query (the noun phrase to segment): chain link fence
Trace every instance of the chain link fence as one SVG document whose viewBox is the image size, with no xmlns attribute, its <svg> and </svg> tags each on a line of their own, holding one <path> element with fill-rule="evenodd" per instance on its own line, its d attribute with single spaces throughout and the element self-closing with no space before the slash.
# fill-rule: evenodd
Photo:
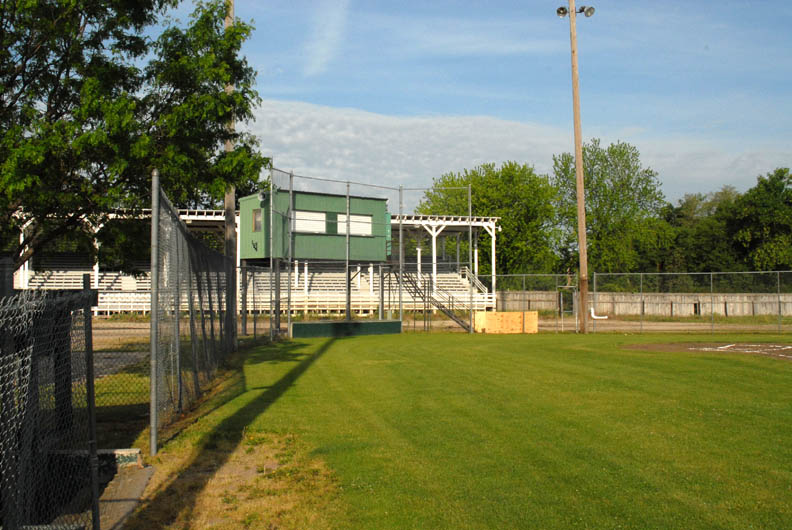
<svg viewBox="0 0 792 530">
<path fill-rule="evenodd" d="M 70 293 L 27 291 L 0 299 L 0 465 L 0 527 L 6 529 L 35 528 L 99 528 L 99 515 L 92 352 L 91 347 L 91 305 L 95 302 L 92 292 L 86 290 Z"/>
<path fill-rule="evenodd" d="M 151 453 L 156 455 L 158 430 L 172 421 L 173 416 L 190 407 L 215 375 L 219 365 L 235 348 L 236 311 L 227 311 L 227 298 L 229 282 L 235 277 L 235 265 L 231 259 L 210 249 L 192 236 L 159 185 L 159 179 L 155 177 L 152 188 L 151 323 L 150 393 Z"/>
<path fill-rule="evenodd" d="M 785 333 L 792 332 L 792 271 L 774 271 L 769 272 L 713 273 L 596 273 L 592 276 L 589 306 L 589 331 L 643 332 L 648 331 L 712 332 L 717 331 Z M 540 331 L 577 331 L 577 279 L 575 275 L 509 274 L 495 276 L 497 311 L 538 311 Z M 492 287 L 492 276 L 479 276 L 480 281 L 488 288 Z"/>
<path fill-rule="evenodd" d="M 607 330 L 616 327 L 640 331 L 756 331 L 784 333 L 792 331 L 792 271 L 773 271 L 769 272 L 670 273 L 624 273 L 614 274 L 594 273 L 592 280 L 591 304 L 596 315 L 609 318 L 592 320 L 593 330 Z"/>
<path fill-rule="evenodd" d="M 537 311 L 540 331 L 559 332 L 576 331 L 578 326 L 577 315 L 577 277 L 572 274 L 499 274 L 494 277 L 490 275 L 480 275 L 478 280 L 490 290 L 495 279 L 495 310 L 502 312 L 516 312 Z"/>
</svg>

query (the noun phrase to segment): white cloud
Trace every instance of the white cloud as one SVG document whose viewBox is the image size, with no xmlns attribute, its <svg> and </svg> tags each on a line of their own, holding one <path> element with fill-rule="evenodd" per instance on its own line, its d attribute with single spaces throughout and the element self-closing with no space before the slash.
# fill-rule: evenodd
<svg viewBox="0 0 792 530">
<path fill-rule="evenodd" d="M 383 115 L 352 109 L 342 109 L 297 102 L 265 100 L 257 111 L 257 120 L 249 127 L 260 139 L 263 153 L 274 158 L 275 167 L 302 175 L 398 187 L 429 188 L 434 178 L 451 171 L 460 171 L 487 162 L 500 163 L 509 160 L 531 164 L 540 174 L 552 171 L 552 155 L 573 150 L 572 132 L 551 126 L 503 120 L 485 116 L 446 116 L 400 117 Z M 637 146 L 641 152 L 642 162 L 657 171 L 668 199 L 674 201 L 686 193 L 717 191 L 725 184 L 733 185 L 742 191 L 754 185 L 756 176 L 791 162 L 792 150 L 747 145 L 741 148 L 694 137 L 662 138 L 649 137 L 639 129 L 622 129 L 616 137 L 605 133 L 601 136 L 603 143 L 621 140 Z"/>
<path fill-rule="evenodd" d="M 348 16 L 349 0 L 324 0 L 314 14 L 312 36 L 305 45 L 306 61 L 304 68 L 304 75 L 308 77 L 319 75 L 325 72 L 331 62 L 336 57 L 344 39 L 345 28 Z"/>
</svg>

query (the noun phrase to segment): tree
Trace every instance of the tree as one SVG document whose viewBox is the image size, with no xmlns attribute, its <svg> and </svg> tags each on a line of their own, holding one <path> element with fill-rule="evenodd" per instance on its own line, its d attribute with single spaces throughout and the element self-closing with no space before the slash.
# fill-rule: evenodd
<svg viewBox="0 0 792 530">
<path fill-rule="evenodd" d="M 18 266 L 50 242 L 87 224 L 99 227 L 118 208 L 140 209 L 150 203 L 150 170 L 159 168 L 166 191 L 181 205 L 216 201 L 229 181 L 240 186 L 255 180 L 266 161 L 256 150 L 255 139 L 225 127 L 232 120 L 247 121 L 257 97 L 253 90 L 254 72 L 238 54 L 252 27 L 241 22 L 224 32 L 225 2 L 198 3 L 188 28 L 169 27 L 154 43 L 142 35 L 175 0 L 147 0 L 127 2 L 77 0 L 67 3 L 46 0 L 32 3 L 12 2 L 0 5 L 0 80 L 3 88 L 0 103 L 0 238 Z M 233 153 L 222 153 L 221 147 L 227 138 L 236 141 Z M 156 58 L 142 69 L 139 65 L 151 51 Z M 233 94 L 223 91 L 228 83 L 237 87 Z M 19 232 L 24 229 L 24 240 L 18 243 Z"/>
<path fill-rule="evenodd" d="M 778 168 L 772 172 L 757 178 L 757 184 L 746 192 L 735 201 L 734 212 L 730 220 L 728 227 L 736 246 L 750 267 L 756 270 L 787 270 L 792 268 L 792 178 L 789 168 Z"/>
<path fill-rule="evenodd" d="M 537 175 L 532 167 L 514 162 L 505 162 L 498 168 L 493 164 L 486 164 L 458 173 L 447 173 L 434 180 L 431 190 L 427 191 L 417 209 L 417 213 L 441 215 L 468 215 L 467 191 L 448 188 L 472 186 L 472 212 L 474 216 L 489 216 L 500 217 L 499 225 L 503 231 L 498 235 L 497 268 L 498 273 L 540 273 L 554 271 L 557 261 L 554 251 L 556 237 L 553 206 L 556 192 L 546 176 Z M 482 245 L 482 268 L 485 274 L 489 272 L 489 245 Z"/>
<path fill-rule="evenodd" d="M 656 172 L 641 165 L 639 150 L 630 144 L 619 142 L 603 148 L 597 138 L 583 145 L 585 196 L 587 223 L 588 255 L 591 270 L 599 272 L 627 272 L 635 270 L 641 262 L 640 248 L 650 245 L 650 241 L 657 233 L 661 210 L 665 204 Z M 553 156 L 553 182 L 559 191 L 559 205 L 560 222 L 563 235 L 561 250 L 565 262 L 570 266 L 576 266 L 578 253 L 576 239 L 577 222 L 576 207 L 575 164 L 573 155 L 569 153 Z"/>
<path fill-rule="evenodd" d="M 669 246 L 664 265 L 664 270 L 680 272 L 705 272 L 738 271 L 745 270 L 745 264 L 739 257 L 733 245 L 733 241 L 728 231 L 728 223 L 734 212 L 734 206 L 739 194 L 733 186 L 724 186 L 720 191 L 707 194 L 687 194 L 679 200 L 677 206 L 668 207 L 665 217 L 674 230 L 673 244 Z"/>
</svg>

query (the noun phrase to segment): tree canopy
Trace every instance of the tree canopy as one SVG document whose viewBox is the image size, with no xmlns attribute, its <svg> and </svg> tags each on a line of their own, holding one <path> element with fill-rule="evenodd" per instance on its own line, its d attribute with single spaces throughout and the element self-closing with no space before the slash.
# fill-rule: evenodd
<svg viewBox="0 0 792 530">
<path fill-rule="evenodd" d="M 555 269 L 557 259 L 554 250 L 556 239 L 554 206 L 556 192 L 546 176 L 537 175 L 531 166 L 514 162 L 504 162 L 499 168 L 492 164 L 486 164 L 458 173 L 447 173 L 434 180 L 432 189 L 426 192 L 417 209 L 417 213 L 444 215 L 467 215 L 468 209 L 467 190 L 457 188 L 471 186 L 473 215 L 500 217 L 499 225 L 503 230 L 497 237 L 497 273 L 549 272 Z M 482 273 L 489 273 L 489 244 L 481 247 L 482 259 Z"/>
<path fill-rule="evenodd" d="M 729 220 L 728 227 L 740 252 L 749 266 L 757 270 L 792 270 L 792 177 L 789 168 L 779 168 L 765 176 L 759 176 L 756 185 L 734 201 L 733 214 Z"/>
<path fill-rule="evenodd" d="M 732 238 L 728 232 L 728 224 L 734 213 L 734 204 L 739 195 L 735 188 L 725 185 L 720 191 L 704 194 L 688 194 L 678 201 L 678 206 L 667 206 L 665 217 L 673 232 L 671 244 L 667 247 L 661 270 L 670 271 L 703 272 L 738 271 L 746 269 L 734 247 Z"/>
<path fill-rule="evenodd" d="M 792 177 L 788 168 L 780 168 L 758 178 L 755 186 L 742 194 L 729 185 L 710 193 L 687 194 L 674 205 L 665 201 L 656 172 L 642 164 L 638 150 L 630 144 L 619 142 L 604 147 L 596 138 L 583 146 L 590 271 L 595 272 L 733 272 L 752 270 L 792 270 Z M 577 268 L 576 197 L 574 158 L 569 152 L 554 156 L 553 176 L 538 175 L 531 166 L 510 161 L 501 165 L 487 164 L 458 173 L 448 173 L 436 179 L 418 207 L 418 213 L 462 215 L 467 214 L 467 185 L 472 185 L 473 215 L 501 217 L 499 223 L 503 230 L 498 239 L 497 272 L 502 273 L 564 273 Z M 483 274 L 489 274 L 489 244 L 481 245 Z"/>
<path fill-rule="evenodd" d="M 628 143 L 618 142 L 603 148 L 597 138 L 583 145 L 583 159 L 585 190 L 586 221 L 590 270 L 600 272 L 626 272 L 634 270 L 641 261 L 640 248 L 654 248 L 659 226 L 658 222 L 665 200 L 655 171 L 642 165 L 638 149 Z M 558 211 L 563 238 L 561 250 L 564 259 L 571 267 L 577 263 L 577 200 L 574 156 L 568 152 L 553 157 L 553 183 L 559 191 Z"/>
<path fill-rule="evenodd" d="M 149 203 L 151 169 L 158 167 L 164 187 L 177 204 L 208 204 L 220 198 L 227 184 L 247 185 L 256 180 L 267 160 L 257 152 L 254 137 L 228 129 L 228 122 L 249 120 L 258 97 L 252 86 L 256 75 L 239 52 L 252 27 L 237 21 L 228 31 L 223 28 L 226 6 L 222 0 L 198 3 L 187 28 L 173 24 L 154 40 L 141 36 L 177 1 L 157 0 L 126 2 L 76 0 L 67 4 L 48 0 L 37 2 L 6 2 L 0 8 L 0 78 L 2 89 L 0 103 L 0 238 L 18 266 L 47 243 L 88 223 L 101 226 L 117 208 L 141 209 Z M 226 140 L 234 141 L 235 149 L 227 154 L 221 149 Z M 24 240 L 18 244 L 18 234 L 24 228 Z"/>
</svg>

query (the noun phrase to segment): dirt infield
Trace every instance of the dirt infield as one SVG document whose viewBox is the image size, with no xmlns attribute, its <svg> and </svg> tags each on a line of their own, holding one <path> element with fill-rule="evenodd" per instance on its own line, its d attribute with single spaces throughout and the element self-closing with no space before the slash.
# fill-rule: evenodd
<svg viewBox="0 0 792 530">
<path fill-rule="evenodd" d="M 699 352 L 729 354 L 758 355 L 772 357 L 792 361 L 792 344 L 769 343 L 660 343 L 658 344 L 644 344 L 632 345 L 627 348 L 631 349 L 668 352 L 687 352 L 694 353 Z"/>
</svg>

